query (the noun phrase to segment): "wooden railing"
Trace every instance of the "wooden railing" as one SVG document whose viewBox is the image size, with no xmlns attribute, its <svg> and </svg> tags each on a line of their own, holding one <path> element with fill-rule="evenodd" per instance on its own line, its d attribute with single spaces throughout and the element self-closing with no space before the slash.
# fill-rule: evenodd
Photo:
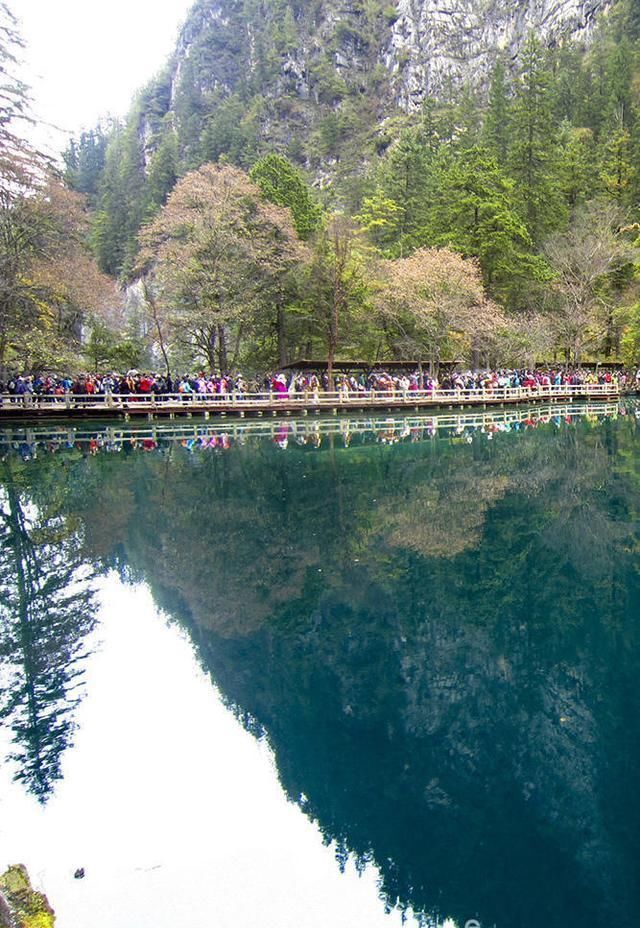
<svg viewBox="0 0 640 928">
<path fill-rule="evenodd" d="M 362 408 L 388 405 L 398 407 L 449 405 L 472 405 L 486 403 L 569 399 L 574 398 L 603 399 L 618 396 L 621 391 L 616 383 L 590 383 L 521 387 L 498 387 L 490 389 L 457 389 L 366 391 L 321 391 L 244 393 L 236 392 L 224 394 L 190 393 L 152 394 L 101 394 L 85 395 L 69 393 L 62 395 L 0 395 L 0 418 L 3 410 L 16 412 L 16 408 L 59 411 L 91 409 L 96 412 L 103 410 L 144 411 L 160 410 L 169 408 L 198 411 L 212 410 L 309 409 Z"/>
</svg>

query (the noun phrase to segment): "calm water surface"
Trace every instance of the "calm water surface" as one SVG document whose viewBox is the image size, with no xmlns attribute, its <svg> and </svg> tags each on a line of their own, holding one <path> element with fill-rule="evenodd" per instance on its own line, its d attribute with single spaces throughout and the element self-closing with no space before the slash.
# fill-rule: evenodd
<svg viewBox="0 0 640 928">
<path fill-rule="evenodd" d="M 640 922 L 640 693 L 640 410 L 630 405 L 435 418 L 227 423 L 221 428 L 194 420 L 143 430 L 86 426 L 0 432 L 0 866 L 23 860 L 58 912 L 60 928 L 275 927 L 282 928 L 393 928 L 407 918 L 461 928 L 472 918 L 485 928 L 636 927 Z"/>
</svg>

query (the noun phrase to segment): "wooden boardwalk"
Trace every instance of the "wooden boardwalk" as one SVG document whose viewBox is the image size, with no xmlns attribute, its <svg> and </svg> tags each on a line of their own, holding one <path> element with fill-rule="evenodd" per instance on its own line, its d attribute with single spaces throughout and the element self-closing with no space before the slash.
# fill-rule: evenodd
<svg viewBox="0 0 640 928">
<path fill-rule="evenodd" d="M 453 390 L 344 393 L 333 392 L 282 394 L 233 394 L 217 396 L 194 394 L 80 396 L 72 394 L 61 396 L 0 396 L 0 421 L 36 421 L 46 419 L 151 419 L 201 416 L 206 419 L 233 416 L 238 418 L 272 416 L 335 415 L 354 412 L 391 411 L 424 412 L 430 410 L 475 407 L 487 408 L 497 406 L 538 403 L 586 401 L 616 401 L 621 394 L 616 384 L 544 385 L 534 388 L 498 388 L 491 390 Z"/>
</svg>

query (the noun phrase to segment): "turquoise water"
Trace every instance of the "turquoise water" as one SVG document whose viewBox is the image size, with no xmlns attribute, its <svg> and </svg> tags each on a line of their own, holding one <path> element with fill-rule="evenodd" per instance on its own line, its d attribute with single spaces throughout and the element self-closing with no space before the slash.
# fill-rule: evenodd
<svg viewBox="0 0 640 928">
<path fill-rule="evenodd" d="M 631 405 L 433 418 L 176 424 L 126 431 L 94 427 L 18 430 L 0 436 L 3 529 L 0 566 L 3 741 L 7 757 L 0 782 L 0 863 L 25 858 L 59 911 L 61 928 L 182 925 L 366 926 L 400 924 L 403 914 L 430 924 L 565 928 L 638 925 L 640 842 L 636 787 L 640 762 L 640 633 L 639 584 L 640 440 L 637 410 Z M 73 881 L 75 867 L 86 866 L 85 880 Z"/>
</svg>

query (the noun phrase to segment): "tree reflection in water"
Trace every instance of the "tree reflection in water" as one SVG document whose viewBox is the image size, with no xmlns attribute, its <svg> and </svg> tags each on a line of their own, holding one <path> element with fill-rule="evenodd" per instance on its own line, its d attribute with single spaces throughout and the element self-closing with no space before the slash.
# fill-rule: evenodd
<svg viewBox="0 0 640 928">
<path fill-rule="evenodd" d="M 308 439 L 285 424 L 267 438 L 164 441 L 161 432 L 136 444 L 112 439 L 111 454 L 72 444 L 62 467 L 60 454 L 39 457 L 40 483 L 61 486 L 64 518 L 81 526 L 83 558 L 149 583 L 158 604 L 190 631 L 203 665 L 245 726 L 270 738 L 283 788 L 345 856 L 377 861 L 387 902 L 437 916 L 506 926 L 634 925 L 639 908 L 640 818 L 634 780 L 640 764 L 638 600 L 638 527 L 640 472 L 636 418 L 631 415 L 601 421 L 560 417 L 516 430 L 425 427 L 417 440 L 411 430 L 379 429 L 370 441 L 354 434 L 325 435 L 309 426 Z"/>
<path fill-rule="evenodd" d="M 46 512 L 31 501 L 20 485 L 20 476 L 8 460 L 0 465 L 0 654 L 3 678 L 0 694 L 0 719 L 11 726 L 14 748 L 12 759 L 16 764 L 16 776 L 41 802 L 45 801 L 61 773 L 61 755 L 71 742 L 73 729 L 73 711 L 80 698 L 84 638 L 94 625 L 90 569 L 82 558 L 82 536 L 69 519 L 53 508 Z"/>
</svg>

